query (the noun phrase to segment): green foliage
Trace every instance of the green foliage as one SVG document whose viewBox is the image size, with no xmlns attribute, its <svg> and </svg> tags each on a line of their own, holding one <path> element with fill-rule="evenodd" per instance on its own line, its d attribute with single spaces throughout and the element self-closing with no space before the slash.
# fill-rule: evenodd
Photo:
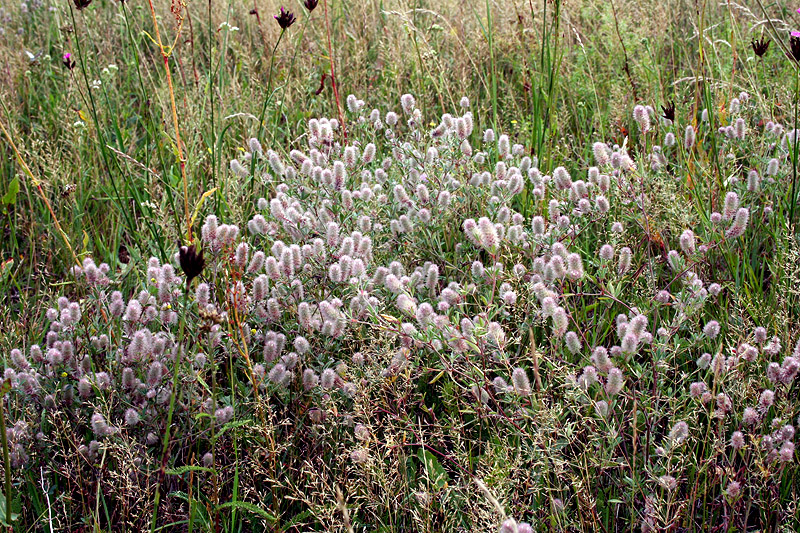
<svg viewBox="0 0 800 533">
<path fill-rule="evenodd" d="M 0 50 L 7 59 L 0 83 L 1 119 L 42 189 L 24 175 L 6 137 L 0 144 L 0 351 L 13 371 L 10 349 L 47 343 L 46 310 L 64 295 L 87 312 L 74 339 L 91 361 L 91 372 L 41 362 L 43 393 L 34 396 L 15 389 L 7 406 L 13 458 L 24 449 L 42 469 L 13 468 L 12 523 L 34 530 L 80 524 L 98 531 L 132 523 L 162 495 L 155 530 L 314 530 L 443 531 L 496 528 L 505 514 L 551 530 L 624 530 L 658 516 L 654 528 L 798 528 L 796 465 L 775 463 L 760 447 L 775 425 L 795 423 L 797 383 L 782 388 L 764 374 L 793 350 L 800 307 L 800 252 L 794 219 L 797 201 L 793 143 L 781 144 L 796 119 L 797 70 L 778 46 L 795 23 L 791 6 L 756 3 L 497 1 L 322 2 L 312 13 L 294 2 L 298 22 L 283 33 L 272 18 L 278 5 L 216 0 L 201 4 L 153 2 L 174 87 L 169 87 L 148 3 L 97 1 L 78 11 L 71 2 L 33 1 L 0 7 Z M 363 232 L 375 239 L 375 265 L 400 261 L 410 274 L 432 261 L 443 279 L 435 290 L 411 292 L 415 302 L 437 304 L 438 293 L 452 280 L 464 291 L 451 319 L 473 319 L 479 355 L 446 349 L 453 338 L 419 326 L 407 355 L 397 330 L 417 318 L 394 307 L 394 296 L 378 288 L 383 312 L 352 318 L 345 337 L 318 335 L 293 376 L 294 387 L 276 387 L 252 368 L 263 359 L 264 318 L 234 316 L 227 294 L 241 280 L 251 292 L 253 278 L 220 255 L 206 278 L 222 311 L 223 348 L 209 340 L 215 318 L 203 318 L 195 301 L 171 301 L 187 330 L 164 329 L 192 349 L 175 369 L 175 416 L 167 461 L 159 452 L 166 417 L 158 404 L 143 424 L 101 440 L 89 418 L 103 412 L 113 426 L 134 403 L 120 387 L 116 350 L 127 350 L 133 333 L 120 318 L 108 318 L 110 291 L 162 298 L 149 280 L 148 257 L 167 265 L 190 227 L 195 241 L 207 214 L 241 226 L 261 211 L 277 229 L 268 235 L 242 237 L 268 254 L 276 239 L 294 242 L 279 220 L 253 204 L 281 196 L 278 176 L 265 159 L 243 159 L 251 136 L 288 163 L 290 150 L 307 147 L 311 117 L 338 117 L 341 106 L 349 140 L 376 144 L 379 157 L 394 157 L 383 202 L 345 202 L 303 175 L 290 181 L 288 196 L 316 214 L 327 209 L 350 233 L 363 213 L 387 227 Z M 529 275 L 552 241 L 480 247 L 464 235 L 464 219 L 499 218 L 501 205 L 522 216 L 527 233 L 533 216 L 547 216 L 550 199 L 581 224 L 579 233 L 557 237 L 583 258 L 585 277 L 558 285 L 558 297 L 583 345 L 577 354 L 566 349 L 526 277 L 511 270 L 520 263 Z M 518 168 L 523 154 L 547 177 L 563 165 L 576 181 L 594 164 L 593 142 L 620 146 L 635 165 L 613 186 L 608 216 L 576 216 L 574 201 L 548 183 L 539 197 L 525 174 L 525 190 L 496 204 L 488 187 L 467 185 L 473 172 L 495 173 L 502 155 L 481 137 L 489 126 L 522 148 L 507 164 Z M 391 185 L 410 179 L 390 138 L 368 120 L 370 108 L 398 111 L 403 93 L 414 93 L 424 118 L 419 137 L 406 137 L 422 160 L 431 146 L 442 152 L 428 183 L 453 175 L 463 184 L 450 209 L 434 210 L 433 223 L 398 233 L 388 229 L 405 212 L 393 202 Z M 646 313 L 655 339 L 644 352 L 613 358 L 625 376 L 626 391 L 610 397 L 602 386 L 575 387 L 593 347 L 620 344 L 616 316 Z M 758 363 L 721 376 L 695 363 L 704 353 L 730 355 L 752 339 L 754 326 L 764 326 L 783 343 L 779 355 L 761 353 Z M 457 115 L 466 94 L 474 122 L 470 149 L 486 152 L 481 165 L 427 135 L 445 112 Z M 742 411 L 770 387 L 779 391 L 741 452 L 728 449 L 732 430 L 741 429 Z M 711 222 L 732 191 L 751 212 L 747 232 L 727 239 L 728 223 Z M 357 292 L 326 281 L 327 269 L 303 279 L 309 300 L 341 297 L 345 309 Z M 334 369 L 357 393 L 301 386 L 300 371 Z M 89 257 L 108 266 L 109 287 L 89 287 L 69 269 Z M 597 254 L 602 243 L 633 249 L 632 268 L 624 273 Z M 91 378 L 89 398 L 65 407 L 83 377 L 107 372 L 116 380 L 109 390 Z M 668 255 L 689 228 L 705 251 L 679 251 L 681 270 L 670 267 Z M 292 338 L 299 333 L 296 301 L 286 305 L 275 328 Z M 493 378 L 511 379 L 513 368 L 525 368 L 532 390 L 496 388 Z M 698 297 L 683 269 L 723 288 L 719 297 Z M 670 427 L 685 419 L 693 433 L 682 447 L 667 446 Z M 630 112 L 637 103 L 655 108 L 651 131 L 641 131 Z M 234 419 L 221 424 L 199 401 L 232 407 Z M 736 404 L 728 418 L 717 418 L 714 404 L 723 390 Z M 505 269 L 474 280 L 469 267 L 476 260 Z M 346 189 L 357 191 L 366 163 L 349 168 Z M 755 57 L 749 41 L 763 37 L 773 41 L 765 57 Z M 688 386 L 708 382 L 712 399 L 689 398 Z M 723 324 L 719 340 L 707 339 L 700 331 L 712 319 Z M 723 130 L 744 118 L 747 138 L 734 140 Z M 677 104 L 674 125 L 657 119 L 667 102 Z M 682 147 L 683 131 L 691 124 L 698 134 L 692 150 Z M 367 109 L 347 111 L 346 94 L 365 98 Z M 502 509 L 474 487 L 473 478 L 484 479 Z M 781 159 L 781 171 L 768 181 L 765 170 L 773 157 Z M 341 101 L 332 92 L 328 37 Z M 738 114 L 729 107 L 742 90 L 750 95 Z M 746 187 L 750 169 L 763 178 L 757 191 Z M 740 498 L 724 492 L 737 479 L 746 489 Z M 111 339 L 105 349 L 86 345 L 103 333 Z M 74 258 L 55 226 L 57 219 L 78 256 Z M 366 440 L 354 433 L 355 422 L 371 427 Z M 348 519 L 334 495 L 344 486 Z M 782 134 L 764 132 L 768 120 L 783 125 Z M 240 159 L 248 175 L 230 171 L 233 158 Z M 669 304 L 652 300 L 661 289 L 670 291 Z M 0 498 L 0 521 L 6 526 L 5 498 Z M 624 222 L 624 232 L 611 231 L 611 221 Z M 63 53 L 71 53 L 74 67 L 64 67 Z M 401 112 L 399 135 L 410 132 Z M 210 363 L 192 366 L 201 351 Z M 500 301 L 513 291 L 516 304 Z"/>
</svg>

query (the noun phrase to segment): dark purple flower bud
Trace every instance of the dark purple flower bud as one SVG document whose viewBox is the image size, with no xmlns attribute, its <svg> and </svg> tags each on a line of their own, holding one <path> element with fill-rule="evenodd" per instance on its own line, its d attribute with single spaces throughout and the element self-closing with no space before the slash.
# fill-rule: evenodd
<svg viewBox="0 0 800 533">
<path fill-rule="evenodd" d="M 316 8 L 318 4 L 318 0 L 305 0 L 304 5 L 306 9 L 310 12 L 311 12 Z"/>
<path fill-rule="evenodd" d="M 191 281 L 201 273 L 205 265 L 202 249 L 198 254 L 195 244 L 189 246 L 181 246 L 179 252 L 179 262 L 181 267 L 187 278 L 187 285 L 191 284 Z"/>
<path fill-rule="evenodd" d="M 72 58 L 71 53 L 68 52 L 63 55 L 63 63 L 66 68 L 70 70 L 72 70 L 76 64 L 74 60 L 72 60 Z"/>
<path fill-rule="evenodd" d="M 771 41 L 762 37 L 760 40 L 754 40 L 750 43 L 755 54 L 759 57 L 763 57 L 766 53 L 770 45 Z"/>
<path fill-rule="evenodd" d="M 797 62 L 800 62 L 800 32 L 796 31 L 792 31 L 790 38 L 790 51 L 789 58 Z"/>
<path fill-rule="evenodd" d="M 286 11 L 284 7 L 281 7 L 279 15 L 274 16 L 281 28 L 284 30 L 288 29 L 295 21 L 296 19 L 292 12 Z"/>
<path fill-rule="evenodd" d="M 661 106 L 663 113 L 663 117 L 669 121 L 674 122 L 675 118 L 675 104 L 672 100 L 665 105 Z"/>
</svg>

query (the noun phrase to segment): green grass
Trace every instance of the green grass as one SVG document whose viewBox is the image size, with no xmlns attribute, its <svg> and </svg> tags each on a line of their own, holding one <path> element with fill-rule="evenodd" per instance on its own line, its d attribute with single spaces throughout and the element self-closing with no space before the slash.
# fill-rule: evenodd
<svg viewBox="0 0 800 533">
<path fill-rule="evenodd" d="M 283 228 L 270 237 L 251 237 L 245 228 L 259 198 L 280 195 L 268 164 L 242 159 L 252 136 L 288 163 L 292 149 L 308 150 L 308 119 L 322 116 L 346 120 L 348 141 L 375 142 L 380 156 L 390 155 L 390 141 L 345 107 L 347 94 L 365 100 L 367 108 L 400 113 L 400 95 L 412 92 L 424 114 L 423 133 L 436 126 L 442 113 L 458 114 L 461 96 L 469 97 L 474 123 L 470 146 L 487 152 L 482 170 L 493 172 L 502 156 L 480 141 L 487 127 L 524 147 L 508 166 L 529 155 L 544 175 L 563 165 L 575 180 L 585 178 L 596 141 L 625 146 L 640 169 L 612 195 L 613 215 L 627 224 L 625 234 L 615 234 L 604 221 L 592 220 L 568 244 L 583 257 L 590 280 L 559 288 L 585 349 L 615 342 L 615 317 L 635 306 L 653 312 L 649 328 L 674 327 L 681 339 L 624 362 L 630 393 L 609 402 L 616 419 L 594 414 L 605 393 L 569 388 L 570 379 L 591 362 L 569 354 L 537 311 L 541 303 L 510 270 L 518 262 L 530 270 L 535 254 L 513 244 L 489 251 L 464 239 L 463 219 L 501 216 L 485 187 L 464 194 L 430 226 L 382 239 L 398 212 L 389 188 L 387 202 L 363 212 L 388 226 L 375 234 L 375 256 L 387 265 L 396 256 L 409 270 L 434 260 L 445 280 L 468 280 L 471 261 L 503 262 L 506 277 L 467 298 L 468 313 L 502 323 L 509 341 L 496 362 L 481 348 L 481 364 L 443 356 L 431 337 L 418 345 L 409 375 L 388 379 L 379 372 L 398 350 L 391 333 L 403 320 L 380 314 L 354 322 L 346 339 L 316 339 L 314 361 L 327 369 L 363 350 L 375 363 L 358 372 L 366 390 L 353 398 L 268 388 L 261 399 L 252 366 L 262 356 L 250 342 L 251 317 L 230 312 L 228 349 L 219 352 L 198 328 L 205 321 L 184 292 L 176 338 L 194 350 L 217 354 L 213 371 L 192 382 L 179 364 L 170 369 L 170 420 L 187 433 L 185 448 L 167 435 L 135 467 L 175 482 L 143 482 L 127 493 L 119 471 L 143 449 L 143 437 L 106 446 L 96 460 L 77 466 L 68 460 L 92 435 L 81 415 L 64 408 L 62 420 L 37 420 L 48 439 L 62 438 L 61 451 L 41 472 L 14 473 L 11 504 L 22 531 L 47 529 L 53 511 L 61 524 L 101 531 L 124 522 L 158 530 L 449 530 L 496 527 L 504 514 L 531 521 L 537 530 L 633 531 L 651 505 L 661 528 L 748 527 L 744 512 L 765 529 L 797 526 L 795 466 L 771 476 L 755 454 L 727 451 L 730 428 L 694 406 L 685 389 L 689 382 L 706 378 L 694 363 L 703 351 L 723 352 L 748 339 L 755 325 L 781 336 L 784 356 L 795 346 L 800 308 L 796 196 L 796 146 L 790 150 L 791 173 L 755 193 L 743 186 L 750 168 L 762 173 L 779 148 L 762 131 L 769 119 L 790 130 L 797 121 L 798 66 L 783 53 L 800 18 L 789 3 L 532 1 L 323 0 L 312 13 L 298 0 L 285 4 L 298 21 L 283 31 L 274 19 L 279 4 L 239 0 L 175 3 L 96 0 L 81 11 L 70 1 L 42 3 L 0 9 L 0 122 L 7 131 L 0 146 L 0 352 L 45 341 L 45 312 L 61 294 L 90 307 L 101 300 L 69 271 L 87 257 L 109 264 L 113 287 L 128 299 L 148 284 L 147 258 L 169 263 L 180 245 L 197 240 L 207 214 L 240 226 L 253 248 L 268 250 Z M 694 266 L 705 279 L 725 285 L 725 298 L 709 308 L 688 307 L 686 322 L 651 301 L 658 288 L 689 292 L 664 263 L 687 227 L 711 248 Z M 469 390 L 520 365 L 535 370 L 533 395 L 509 400 L 491 414 Z M 369 419 L 385 441 L 369 441 L 371 469 L 360 471 L 337 446 L 364 447 L 346 423 L 306 424 L 317 408 L 332 420 Z M 733 189 L 752 210 L 749 231 L 734 241 L 709 220 Z M 709 378 L 715 394 L 723 389 L 745 407 L 769 384 L 761 367 L 734 378 Z M 676 123 L 643 134 L 631 116 L 634 105 L 651 105 L 658 115 L 670 101 L 676 105 Z M 718 490 L 747 468 L 762 469 L 747 509 Z M 596 256 L 604 242 L 633 248 L 637 270 L 621 276 Z M 525 175 L 526 189 L 506 203 L 526 218 L 546 214 L 555 189 L 537 199 Z M 194 394 L 235 408 L 235 419 L 219 427 L 208 412 L 185 417 Z M 730 100 L 747 91 L 747 141 L 729 141 L 718 129 L 735 123 Z M 679 418 L 696 429 L 690 450 L 653 451 Z M 217 257 L 212 285 L 219 302 L 228 302 L 227 288 L 246 275 Z M 770 413 L 782 423 L 797 419 L 797 384 L 787 387 Z M 650 155 L 669 127 L 678 139 L 662 169 L 650 170 Z M 37 413 L 17 392 L 7 392 L 8 422 Z M 349 210 L 338 195 L 331 214 L 352 232 L 363 204 Z M 713 319 L 724 323 L 724 339 L 715 346 L 691 329 Z M 519 300 L 511 312 L 496 303 L 502 280 L 512 284 Z M 653 480 L 679 470 L 682 491 L 671 493 Z M 308 293 L 320 300 L 335 294 L 322 273 Z M 127 400 L 98 393 L 96 403 L 111 413 Z M 292 305 L 279 324 L 290 339 L 298 330 Z M 762 36 L 773 41 L 765 57 L 756 57 L 749 42 Z M 290 190 L 321 211 L 323 192 Z M 695 148 L 682 149 L 683 131 L 690 125 L 698 131 Z M 501 502 L 498 510 L 472 480 L 480 477 Z M 439 176 L 473 168 L 461 162 L 436 168 Z M 112 323 L 92 315 L 86 338 Z M 250 173 L 239 177 L 228 166 L 237 157 Z M 226 463 L 201 467 L 207 449 Z M 113 326 L 115 344 L 130 336 L 121 323 Z M 159 509 L 144 526 L 135 510 Z M 97 354 L 92 373 L 105 369 L 106 361 Z M 352 168 L 348 185 L 356 189 L 358 168 Z M 63 53 L 72 54 L 73 69 L 62 64 Z M 421 149 L 435 145 L 423 135 Z M 634 192 L 648 199 L 637 206 Z M 312 187 L 300 176 L 294 185 Z"/>
</svg>

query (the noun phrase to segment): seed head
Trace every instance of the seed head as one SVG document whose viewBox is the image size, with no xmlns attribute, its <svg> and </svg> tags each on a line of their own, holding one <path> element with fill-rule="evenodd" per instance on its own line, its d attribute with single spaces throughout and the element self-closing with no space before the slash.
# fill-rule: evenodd
<svg viewBox="0 0 800 533">
<path fill-rule="evenodd" d="M 581 342 L 577 334 L 573 331 L 569 331 L 565 336 L 565 341 L 567 348 L 573 355 L 578 353 L 581 349 Z"/>
<path fill-rule="evenodd" d="M 661 106 L 663 113 L 663 118 L 673 123 L 675 119 L 675 104 L 673 100 L 664 105 Z"/>
<path fill-rule="evenodd" d="M 695 142 L 695 129 L 690 125 L 686 127 L 684 139 L 684 145 L 687 150 L 692 148 Z"/>
<path fill-rule="evenodd" d="M 513 370 L 512 376 L 512 380 L 514 388 L 517 394 L 524 396 L 528 396 L 531 392 L 530 383 L 527 375 L 524 369 L 518 367 Z"/>
<path fill-rule="evenodd" d="M 559 306 L 554 310 L 552 315 L 553 319 L 553 335 L 557 337 L 564 335 L 568 326 L 568 317 L 566 312 L 564 308 Z"/>
<path fill-rule="evenodd" d="M 320 385 L 325 389 L 329 389 L 333 387 L 335 382 L 336 376 L 335 372 L 332 368 L 328 368 L 323 371 L 322 376 L 320 381 Z"/>
<path fill-rule="evenodd" d="M 72 60 L 72 57 L 71 53 L 67 52 L 68 53 L 63 54 L 62 62 L 67 69 L 72 70 L 75 66 L 75 62 L 76 61 Z"/>
<path fill-rule="evenodd" d="M 797 62 L 800 62 L 800 32 L 796 31 L 792 31 L 790 38 L 790 45 L 791 53 L 789 54 L 789 58 Z"/>
<path fill-rule="evenodd" d="M 93 431 L 97 437 L 101 437 L 110 435 L 116 432 L 116 428 L 109 426 L 106 421 L 102 414 L 98 413 L 94 413 L 91 418 L 91 424 Z"/>
<path fill-rule="evenodd" d="M 673 427 L 670 433 L 670 438 L 674 443 L 679 444 L 686 440 L 688 436 L 689 431 L 688 424 L 684 421 L 678 421 Z"/>
<path fill-rule="evenodd" d="M 772 405 L 774 401 L 775 393 L 769 389 L 765 389 L 762 393 L 759 399 L 759 404 L 764 408 L 768 408 Z"/>
<path fill-rule="evenodd" d="M 758 192 L 760 183 L 760 176 L 756 170 L 751 170 L 748 172 L 747 185 L 747 190 L 750 192 Z"/>
<path fill-rule="evenodd" d="M 711 339 L 716 338 L 720 331 L 720 325 L 717 321 L 713 320 L 707 323 L 704 328 L 703 331 L 706 336 Z"/>
<path fill-rule="evenodd" d="M 136 410 L 132 408 L 128 408 L 125 412 L 124 416 L 126 425 L 130 426 L 134 426 L 138 424 L 140 420 L 140 416 Z"/>
<path fill-rule="evenodd" d="M 682 250 L 688 255 L 692 255 L 695 250 L 695 235 L 691 230 L 687 229 L 683 233 L 680 238 L 680 245 Z"/>
<path fill-rule="evenodd" d="M 610 396 L 614 396 L 618 394 L 622 389 L 624 385 L 624 379 L 621 370 L 615 367 L 609 370 L 607 382 L 605 388 L 606 393 Z"/>
<path fill-rule="evenodd" d="M 180 247 L 179 252 L 179 261 L 181 268 L 186 276 L 187 281 L 187 285 L 189 285 L 193 279 L 201 273 L 205 265 L 202 249 L 198 254 L 195 244 L 191 244 L 193 245 Z"/>
<path fill-rule="evenodd" d="M 605 347 L 601 346 L 597 346 L 593 351 L 591 358 L 593 365 L 601 372 L 609 372 L 613 369 L 613 365 L 610 359 L 609 360 L 608 352 Z"/>
<path fill-rule="evenodd" d="M 768 50 L 771 41 L 763 37 L 759 40 L 755 40 L 751 41 L 751 46 L 753 50 L 757 57 L 763 57 Z"/>
<path fill-rule="evenodd" d="M 284 7 L 280 7 L 280 14 L 274 16 L 280 27 L 284 30 L 288 29 L 296 20 L 295 16 L 292 12 L 286 11 Z"/>
<path fill-rule="evenodd" d="M 751 407 L 749 407 L 744 410 L 742 418 L 742 422 L 747 425 L 752 425 L 758 422 L 759 416 L 757 410 Z"/>
<path fill-rule="evenodd" d="M 620 250 L 618 269 L 618 273 L 623 274 L 629 270 L 631 263 L 632 256 L 632 252 L 630 248 L 625 247 Z"/>
<path fill-rule="evenodd" d="M 639 126 L 640 130 L 645 134 L 650 128 L 650 118 L 648 113 L 645 107 L 641 105 L 636 105 L 633 110 L 633 117 Z"/>
<path fill-rule="evenodd" d="M 790 441 L 786 441 L 781 447 L 779 453 L 779 458 L 781 462 L 789 462 L 793 460 L 795 447 L 794 443 Z M 798 47 L 800 48 L 800 43 L 798 43 Z"/>
<path fill-rule="evenodd" d="M 701 397 L 707 390 L 707 385 L 703 382 L 693 382 L 690 386 L 690 393 L 691 397 L 697 399 Z"/>
<path fill-rule="evenodd" d="M 406 93 L 401 96 L 401 106 L 406 114 L 411 114 L 415 108 L 416 104 L 414 96 L 410 94 Z M 387 114 L 387 123 L 391 123 Z"/>
<path fill-rule="evenodd" d="M 593 145 L 593 153 L 596 163 L 598 167 L 602 167 L 608 165 L 610 161 L 607 145 L 601 142 L 595 142 Z"/>
<path fill-rule="evenodd" d="M 746 230 L 749 219 L 749 210 L 743 207 L 738 209 L 735 216 L 732 224 L 726 232 L 726 238 L 735 238 L 741 236 Z"/>
<path fill-rule="evenodd" d="M 730 499 L 731 498 L 735 499 L 740 495 L 741 491 L 741 483 L 733 481 L 727 486 L 726 493 Z"/>
<path fill-rule="evenodd" d="M 778 173 L 779 167 L 779 163 L 778 159 L 774 158 L 769 161 L 767 168 L 766 174 L 769 176 L 774 176 Z"/>
</svg>

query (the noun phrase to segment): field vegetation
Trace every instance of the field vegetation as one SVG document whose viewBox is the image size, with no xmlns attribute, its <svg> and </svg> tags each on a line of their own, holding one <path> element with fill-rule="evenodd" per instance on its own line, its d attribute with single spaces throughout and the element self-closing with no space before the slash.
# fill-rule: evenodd
<svg viewBox="0 0 800 533">
<path fill-rule="evenodd" d="M 800 420 L 800 264 L 797 125 L 800 76 L 800 7 L 782 1 L 370 0 L 206 0 L 17 0 L 0 5 L 0 354 L 4 367 L 0 421 L 0 527 L 15 531 L 383 531 L 604 531 L 797 531 L 800 527 L 796 433 Z"/>
</svg>

